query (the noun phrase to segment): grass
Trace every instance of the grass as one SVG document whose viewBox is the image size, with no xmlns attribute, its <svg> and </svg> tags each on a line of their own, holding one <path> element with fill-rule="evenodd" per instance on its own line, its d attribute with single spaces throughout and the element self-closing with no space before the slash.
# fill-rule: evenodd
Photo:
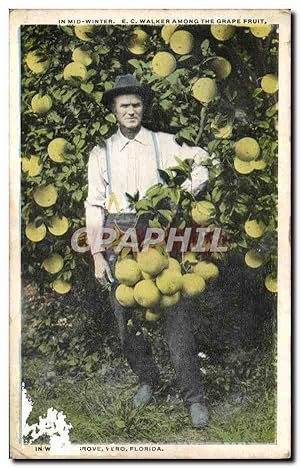
<svg viewBox="0 0 300 468">
<path fill-rule="evenodd" d="M 27 390 L 33 402 L 33 409 L 28 422 L 32 424 L 38 421 L 39 416 L 46 415 L 48 408 L 52 407 L 64 413 L 68 422 L 72 424 L 73 428 L 70 433 L 71 442 L 79 444 L 92 443 L 102 444 L 109 443 L 163 443 L 186 444 L 217 443 L 223 444 L 252 443 L 273 443 L 275 438 L 275 397 L 262 392 L 255 398 L 245 397 L 241 404 L 232 404 L 227 397 L 222 401 L 209 403 L 211 416 L 209 426 L 204 430 L 195 430 L 190 425 L 189 414 L 177 394 L 166 385 L 162 385 L 155 394 L 152 403 L 144 408 L 134 409 L 130 401 L 136 389 L 135 378 L 122 360 L 110 363 L 110 372 L 103 372 L 92 378 L 71 382 L 63 377 L 54 380 L 49 388 L 39 384 L 31 385 Z M 32 361 L 30 365 L 37 369 L 41 363 Z M 114 364 L 117 370 L 114 374 Z"/>
</svg>

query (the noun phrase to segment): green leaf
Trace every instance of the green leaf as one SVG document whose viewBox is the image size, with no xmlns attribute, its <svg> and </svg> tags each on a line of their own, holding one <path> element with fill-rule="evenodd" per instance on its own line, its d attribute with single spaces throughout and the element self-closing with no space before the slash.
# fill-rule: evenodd
<svg viewBox="0 0 300 468">
<path fill-rule="evenodd" d="M 172 211 L 168 210 L 160 209 L 159 211 L 158 209 L 158 213 L 160 213 L 166 220 L 170 222 L 171 221 L 172 221 L 174 214 Z"/>
<path fill-rule="evenodd" d="M 171 179 L 170 175 L 166 171 L 159 169 L 158 171 L 161 178 L 165 183 L 169 184 Z"/>
<path fill-rule="evenodd" d="M 94 87 L 95 86 L 91 83 L 85 83 L 81 84 L 80 88 L 85 92 L 88 94 L 89 94 L 93 91 Z"/>
<path fill-rule="evenodd" d="M 116 123 L 116 118 L 114 114 L 112 113 L 108 114 L 106 117 L 105 115 L 105 120 L 114 124 Z"/>
</svg>

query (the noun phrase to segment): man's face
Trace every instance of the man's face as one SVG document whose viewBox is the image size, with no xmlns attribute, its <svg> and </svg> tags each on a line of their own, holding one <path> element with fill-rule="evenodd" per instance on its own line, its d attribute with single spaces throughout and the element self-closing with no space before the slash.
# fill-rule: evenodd
<svg viewBox="0 0 300 468">
<path fill-rule="evenodd" d="M 140 127 L 143 115 L 143 103 L 141 97 L 137 95 L 121 95 L 114 98 L 113 111 L 115 115 L 120 126 L 121 127 L 129 129 L 134 129 Z"/>
</svg>

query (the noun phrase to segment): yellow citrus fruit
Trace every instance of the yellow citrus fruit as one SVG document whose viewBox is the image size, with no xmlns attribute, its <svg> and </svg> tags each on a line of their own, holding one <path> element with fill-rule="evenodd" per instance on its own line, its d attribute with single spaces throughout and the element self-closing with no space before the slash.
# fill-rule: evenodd
<svg viewBox="0 0 300 468">
<path fill-rule="evenodd" d="M 48 229 L 50 233 L 56 236 L 60 236 L 66 233 L 68 229 L 69 225 L 68 219 L 64 216 L 61 217 L 57 216 L 52 216 L 49 220 L 49 224 Z"/>
<path fill-rule="evenodd" d="M 92 59 L 91 54 L 93 53 L 89 50 L 85 50 L 79 47 L 78 47 L 76 48 L 75 48 L 72 54 L 72 60 L 75 62 L 79 62 L 83 64 L 83 65 L 87 67 L 88 66 L 92 63 Z"/>
<path fill-rule="evenodd" d="M 51 206 L 55 204 L 56 203 L 58 194 L 54 186 L 50 184 L 51 185 L 38 187 L 34 190 L 33 197 L 36 203 L 40 206 L 46 208 Z"/>
<path fill-rule="evenodd" d="M 250 31 L 254 36 L 259 38 L 263 38 L 267 37 L 270 33 L 272 29 L 272 25 L 258 25 L 250 27 Z"/>
<path fill-rule="evenodd" d="M 253 168 L 253 169 L 258 170 L 264 170 L 267 166 L 266 162 L 263 160 L 255 160 L 257 161 L 253 160 L 255 161 L 250 161 L 249 165 L 250 164 Z"/>
<path fill-rule="evenodd" d="M 129 258 L 125 258 L 117 262 L 115 268 L 115 276 L 118 281 L 128 286 L 132 286 L 136 284 L 140 280 L 141 276 L 141 272 L 140 268 L 138 264 L 134 259 Z"/>
<path fill-rule="evenodd" d="M 46 113 L 51 109 L 52 105 L 52 100 L 50 96 L 48 95 L 41 96 L 40 94 L 35 94 L 37 95 L 34 95 L 31 101 L 31 105 L 32 109 L 33 112 L 39 115 L 42 115 Z"/>
<path fill-rule="evenodd" d="M 211 280 L 217 278 L 219 275 L 219 270 L 217 266 L 213 263 L 208 261 L 199 261 L 193 268 L 193 272 L 199 275 L 205 280 Z"/>
<path fill-rule="evenodd" d="M 158 304 L 160 300 L 160 294 L 159 290 L 155 284 L 152 280 L 142 280 L 136 284 L 134 288 L 134 298 L 138 304 L 144 307 L 152 307 Z"/>
<path fill-rule="evenodd" d="M 69 292 L 72 286 L 71 283 L 68 282 L 60 279 L 56 279 L 52 284 L 52 289 L 53 287 L 54 291 L 60 294 L 65 294 Z"/>
<path fill-rule="evenodd" d="M 152 310 L 151 309 L 147 309 L 145 313 L 145 320 L 148 321 L 156 321 L 160 319 L 161 317 L 160 313 Z"/>
<path fill-rule="evenodd" d="M 193 207 L 191 212 L 192 218 L 194 222 L 200 225 L 208 225 L 215 216 L 215 207 L 211 202 L 204 200 L 197 202 L 195 206 Z"/>
<path fill-rule="evenodd" d="M 245 255 L 245 264 L 251 268 L 259 268 L 263 263 L 263 259 L 254 249 L 250 249 Z"/>
<path fill-rule="evenodd" d="M 68 143 L 64 138 L 54 138 L 49 144 L 47 150 L 48 150 L 48 154 L 49 158 L 55 162 L 60 163 L 64 162 L 64 154 L 65 154 Z"/>
<path fill-rule="evenodd" d="M 261 237 L 264 233 L 266 228 L 265 224 L 261 221 L 258 221 L 254 219 L 255 220 L 250 220 L 246 221 L 244 226 L 246 234 L 249 236 L 253 238 L 257 238 Z"/>
<path fill-rule="evenodd" d="M 234 158 L 234 167 L 236 171 L 242 174 L 250 174 L 254 169 L 253 165 L 252 164 L 251 165 L 252 161 L 249 162 L 240 160 L 239 158 Z"/>
<path fill-rule="evenodd" d="M 235 27 L 230 25 L 211 25 L 211 33 L 215 39 L 219 40 L 220 41 L 226 41 L 232 38 L 235 32 Z"/>
<path fill-rule="evenodd" d="M 159 306 L 162 308 L 166 308 L 171 307 L 178 303 L 180 299 L 181 296 L 179 291 L 172 295 L 162 295 L 160 301 Z"/>
<path fill-rule="evenodd" d="M 244 137 L 239 140 L 235 145 L 235 154 L 240 160 L 248 162 L 257 159 L 260 153 L 260 147 L 258 143 L 254 138 L 248 137 Z"/>
<path fill-rule="evenodd" d="M 192 264 L 196 264 L 198 261 L 196 256 L 196 252 L 184 252 L 182 256 L 182 262 L 188 262 Z"/>
<path fill-rule="evenodd" d="M 192 89 L 192 95 L 199 101 L 204 104 L 206 104 L 210 102 L 216 97 L 217 91 L 216 81 L 214 79 L 208 78 L 200 78 L 193 84 Z"/>
<path fill-rule="evenodd" d="M 174 56 L 168 52 L 158 52 L 153 58 L 152 62 L 152 66 L 153 72 L 157 75 L 161 77 L 165 77 L 172 73 L 176 68 L 176 60 Z"/>
<path fill-rule="evenodd" d="M 231 71 L 231 63 L 226 59 L 222 57 L 217 57 L 212 60 L 209 63 L 210 68 L 215 72 L 216 78 L 218 80 L 223 80 L 227 78 L 230 75 Z"/>
<path fill-rule="evenodd" d="M 137 28 L 130 34 L 128 46 L 128 50 L 135 55 L 139 55 L 143 54 L 147 51 L 148 47 L 148 35 L 144 30 Z"/>
<path fill-rule="evenodd" d="M 201 276 L 194 273 L 188 273 L 184 275 L 183 276 L 183 287 L 182 289 L 184 296 L 189 297 L 197 296 L 199 294 L 205 289 L 205 282 L 203 278 Z"/>
<path fill-rule="evenodd" d="M 64 261 L 60 254 L 54 253 L 44 260 L 42 264 L 43 268 L 49 273 L 54 274 L 58 273 L 63 267 Z"/>
<path fill-rule="evenodd" d="M 120 284 L 116 289 L 115 294 L 116 300 L 124 307 L 131 307 L 135 305 L 136 303 L 134 297 L 134 288 L 129 286 L 127 286 L 124 284 Z"/>
<path fill-rule="evenodd" d="M 33 177 L 39 175 L 42 169 L 42 165 L 40 164 L 40 160 L 38 156 L 30 156 L 30 158 L 24 157 L 21 162 L 22 162 L 22 168 L 23 172 L 28 173 L 28 176 Z"/>
<path fill-rule="evenodd" d="M 84 25 L 82 26 L 75 26 L 74 31 L 76 36 L 83 41 L 84 41 L 88 42 L 93 41 L 92 34 L 93 34 L 95 30 L 95 26 L 91 25 Z"/>
<path fill-rule="evenodd" d="M 46 228 L 44 224 L 42 224 L 38 227 L 37 227 L 33 224 L 28 224 L 25 228 L 25 234 L 28 239 L 33 242 L 39 242 L 44 239 L 44 238 L 46 235 Z"/>
<path fill-rule="evenodd" d="M 167 268 L 167 269 L 164 270 L 157 276 L 156 280 L 156 284 L 161 293 L 165 295 L 172 295 L 181 290 L 182 286 L 182 277 L 181 272 Z"/>
<path fill-rule="evenodd" d="M 215 138 L 223 139 L 227 139 L 231 137 L 233 128 L 231 123 L 229 123 L 226 125 L 222 127 L 219 127 L 213 123 L 211 124 L 211 128 L 214 134 Z"/>
<path fill-rule="evenodd" d="M 265 92 L 269 94 L 274 94 L 278 89 L 278 79 L 276 75 L 274 74 L 267 74 L 262 78 L 261 83 L 261 87 L 263 90 Z"/>
<path fill-rule="evenodd" d="M 161 36 L 166 44 L 169 44 L 171 36 L 172 36 L 175 31 L 178 27 L 178 25 L 164 25 L 162 28 L 161 32 Z"/>
<path fill-rule="evenodd" d="M 37 74 L 45 72 L 48 69 L 50 62 L 48 59 L 36 50 L 29 52 L 26 56 L 25 61 L 30 70 Z"/>
<path fill-rule="evenodd" d="M 180 272 L 181 272 L 181 266 L 180 264 L 175 258 L 169 257 L 169 263 L 168 268 L 171 270 L 176 270 Z"/>
<path fill-rule="evenodd" d="M 143 272 L 147 273 L 153 277 L 159 274 L 163 270 L 168 267 L 169 261 L 168 256 L 162 252 L 161 252 L 154 248 L 149 248 L 147 251 L 139 253 L 137 257 L 137 261 L 140 268 Z"/>
<path fill-rule="evenodd" d="M 87 76 L 87 71 L 86 66 L 79 62 L 72 62 L 65 66 L 63 73 L 63 76 L 65 80 L 71 80 L 78 79 L 84 82 Z"/>
<path fill-rule="evenodd" d="M 193 36 L 190 32 L 182 30 L 173 33 L 170 38 L 170 47 L 172 51 L 180 55 L 183 55 L 188 54 L 192 51 L 194 44 L 194 40 Z"/>
<path fill-rule="evenodd" d="M 153 279 L 151 275 L 147 273 L 142 271 L 141 274 L 144 280 L 145 279 Z"/>
<path fill-rule="evenodd" d="M 275 278 L 271 275 L 267 275 L 267 277 L 265 279 L 265 285 L 266 289 L 270 292 L 275 293 L 277 292 L 277 278 Z"/>
</svg>

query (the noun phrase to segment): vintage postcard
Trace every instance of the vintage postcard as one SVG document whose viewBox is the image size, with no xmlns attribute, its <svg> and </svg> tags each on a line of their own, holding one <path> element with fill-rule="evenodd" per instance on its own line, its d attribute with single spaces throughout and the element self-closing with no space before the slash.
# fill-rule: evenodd
<svg viewBox="0 0 300 468">
<path fill-rule="evenodd" d="M 11 10 L 10 20 L 10 456 L 14 459 L 277 459 L 291 457 L 291 412 L 290 165 L 290 28 L 291 12 L 282 10 L 69 10 Z"/>
</svg>

